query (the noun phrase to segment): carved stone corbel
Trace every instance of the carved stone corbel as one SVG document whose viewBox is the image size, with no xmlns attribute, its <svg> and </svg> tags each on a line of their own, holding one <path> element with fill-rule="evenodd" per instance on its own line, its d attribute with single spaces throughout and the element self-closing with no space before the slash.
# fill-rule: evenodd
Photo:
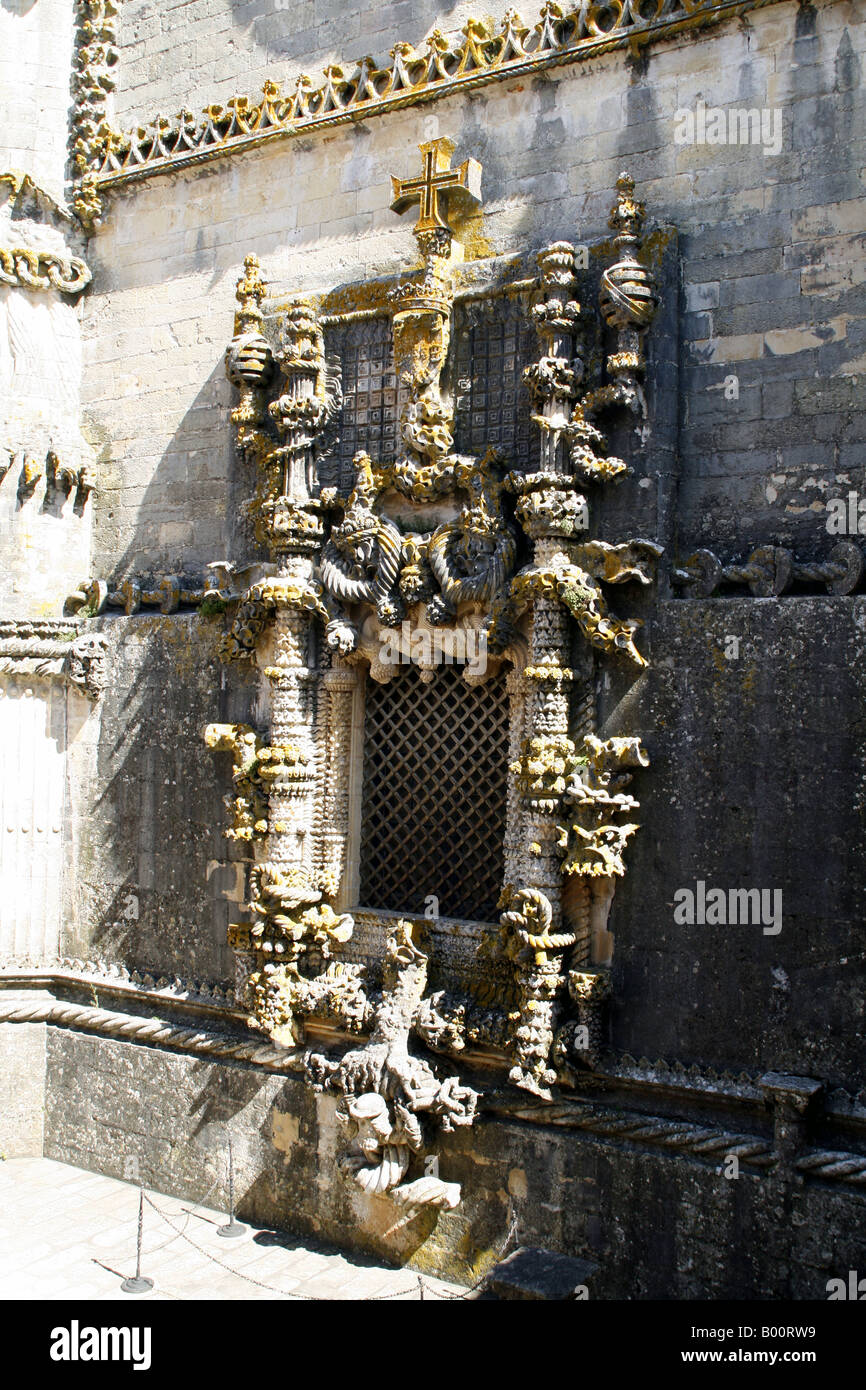
<svg viewBox="0 0 866 1390">
<path fill-rule="evenodd" d="M 69 683 L 93 701 L 98 700 L 108 684 L 108 673 L 107 664 L 108 644 L 106 636 L 99 633 L 85 633 L 75 638 L 69 648 L 64 665 L 64 674 Z"/>
</svg>

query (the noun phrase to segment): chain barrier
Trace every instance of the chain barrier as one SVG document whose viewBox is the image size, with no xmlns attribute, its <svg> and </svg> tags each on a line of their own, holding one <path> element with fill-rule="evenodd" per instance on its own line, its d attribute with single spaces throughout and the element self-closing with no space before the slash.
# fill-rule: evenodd
<svg viewBox="0 0 866 1390">
<path fill-rule="evenodd" d="M 160 1209 L 146 1193 L 143 1200 L 175 1233 L 165 1244 L 179 1238 L 189 1244 L 199 1253 L 225 1271 L 258 1287 L 287 1298 L 303 1301 L 322 1302 L 322 1298 L 315 1295 L 302 1294 L 286 1291 L 234 1268 L 217 1257 L 186 1234 L 186 1225 L 182 1230 L 177 1228 L 166 1213 Z M 460 1295 L 437 1289 L 420 1275 L 416 1275 L 419 1297 L 422 1302 L 427 1294 L 444 1301 L 463 1301 L 481 1288 L 487 1277 L 486 1273 Z M 368 1296 L 358 1301 L 384 1301 L 412 1297 L 415 1291 L 411 1287 L 392 1293 Z M 504 1255 L 516 1233 L 516 1216 L 512 1214 L 510 1225 L 504 1241 L 497 1255 L 497 1262 Z M 216 1185 L 216 1180 L 209 1191 L 208 1197 Z"/>
</svg>

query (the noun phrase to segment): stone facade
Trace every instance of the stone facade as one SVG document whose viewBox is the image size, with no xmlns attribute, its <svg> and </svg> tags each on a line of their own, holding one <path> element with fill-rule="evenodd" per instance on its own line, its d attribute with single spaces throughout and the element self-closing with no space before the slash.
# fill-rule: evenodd
<svg viewBox="0 0 866 1390">
<path fill-rule="evenodd" d="M 548 5 L 522 22 L 502 3 L 482 23 L 467 7 L 208 5 L 82 2 L 51 32 L 48 12 L 3 15 L 50 93 L 65 63 L 76 101 L 70 130 L 48 113 L 34 150 L 9 126 L 0 243 L 7 468 L 0 481 L 3 802 L 0 1031 L 13 1095 L 0 1143 L 120 1175 L 134 1156 L 152 1185 L 201 1199 L 215 1181 L 230 1132 L 243 1211 L 470 1282 L 493 1260 L 514 1221 L 522 1241 L 595 1261 L 594 1297 L 823 1297 L 826 1278 L 861 1266 L 866 1100 L 862 1088 L 862 557 L 856 519 L 864 451 L 863 19 L 848 2 L 710 5 L 701 28 L 672 5 L 663 24 L 605 33 L 594 18 Z M 378 737 L 414 737 L 386 684 L 402 670 L 428 685 L 429 740 L 459 736 L 455 701 L 430 644 L 482 637 L 508 716 L 485 726 L 482 679 L 464 757 L 509 770 L 476 786 L 502 809 L 500 902 L 475 912 L 470 854 L 459 916 L 400 901 L 400 878 L 365 869 L 391 832 L 363 818 L 379 748 L 363 692 L 378 683 Z M 749 144 L 697 139 L 732 109 L 756 112 Z M 410 770 L 394 787 L 394 824 L 422 815 Z M 462 789 L 450 805 L 461 847 L 477 834 Z M 827 501 L 854 494 L 854 529 L 831 529 Z M 452 179 L 439 204 L 411 180 Z M 364 901 L 367 883 L 391 884 L 394 902 Z"/>
</svg>

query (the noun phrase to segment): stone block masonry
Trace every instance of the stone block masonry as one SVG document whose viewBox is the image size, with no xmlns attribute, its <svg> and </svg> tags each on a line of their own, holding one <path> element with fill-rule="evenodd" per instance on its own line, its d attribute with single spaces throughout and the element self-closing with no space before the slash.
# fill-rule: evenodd
<svg viewBox="0 0 866 1390">
<path fill-rule="evenodd" d="M 17 268 L 0 288 L 0 546 L 0 619 L 59 619 L 71 593 L 82 628 L 105 639 L 107 683 L 98 701 L 60 685 L 56 669 L 3 669 L 0 940 L 6 968 L 0 1001 L 43 1002 L 32 1021 L 0 1023 L 0 1153 L 38 1153 L 120 1178 L 133 1159 L 150 1185 L 185 1199 L 225 1203 L 225 1145 L 232 1136 L 241 1218 L 310 1232 L 470 1284 L 494 1260 L 513 1221 L 519 1242 L 593 1264 L 592 1298 L 823 1298 L 829 1277 L 866 1266 L 862 1215 L 866 1160 L 862 1028 L 864 600 L 861 581 L 835 587 L 827 501 L 864 496 L 866 24 L 848 0 L 779 0 L 660 40 L 509 75 L 372 115 L 356 113 L 203 162 L 105 186 L 102 222 L 88 237 L 63 208 L 73 10 L 42 0 L 0 15 L 0 60 L 16 64 L 4 159 L 43 190 L 0 178 L 0 246 L 81 261 L 93 278 L 77 292 L 23 283 Z M 352 635 L 349 562 L 332 555 L 330 590 L 286 542 L 280 586 L 260 589 L 245 615 L 267 674 L 219 661 L 236 608 L 202 596 L 209 565 L 262 561 L 256 447 L 300 490 L 305 421 L 340 413 L 334 344 L 349 322 L 356 365 L 387 360 L 386 291 L 420 269 L 411 221 L 392 212 L 391 177 L 417 173 L 419 144 L 453 139 L 453 165 L 481 163 L 481 203 L 460 212 L 452 343 L 443 380 L 461 376 L 455 432 L 486 429 L 491 374 L 510 374 L 514 468 L 539 450 L 521 373 L 535 347 L 528 283 L 494 300 L 502 285 L 538 272 L 537 253 L 548 247 L 549 279 L 582 300 L 590 375 L 604 357 L 599 303 L 612 324 L 630 295 L 597 288 L 618 254 L 608 220 L 615 196 L 628 226 L 629 172 L 649 216 L 640 241 L 650 313 L 614 371 L 642 376 L 647 414 L 611 413 L 607 453 L 633 465 L 593 515 L 606 541 L 665 547 L 654 583 L 611 591 L 612 606 L 645 622 L 635 642 L 648 667 L 576 668 L 577 630 L 556 599 L 530 634 L 539 728 L 566 743 L 589 727 L 636 767 L 640 825 L 624 880 L 602 875 L 581 897 L 581 951 L 567 988 L 592 1049 L 548 1104 L 506 1083 L 505 1049 L 470 1038 L 459 1072 L 482 1098 L 474 1127 L 441 1132 L 431 1154 L 463 1204 L 411 1212 L 380 1196 L 348 1180 L 336 1096 L 252 1053 L 244 999 L 229 987 L 256 901 L 277 942 L 294 909 L 293 854 L 309 866 L 325 817 L 333 863 L 359 863 L 361 766 L 349 756 L 363 713 L 363 672 L 346 673 L 341 652 L 306 640 L 307 629 Z M 436 28 L 476 35 L 469 5 L 375 4 L 124 0 L 117 18 L 117 90 L 91 96 L 116 131 L 216 105 L 328 68 L 333 85 L 364 51 L 382 64 L 401 41 L 421 48 Z M 536 829 L 505 847 L 517 887 L 502 917 L 543 955 L 563 924 L 531 908 L 558 879 L 557 846 L 531 787 L 539 768 L 515 736 L 509 815 L 525 795 Z M 676 897 L 695 886 L 782 894 L 781 931 L 766 935 L 755 922 L 677 922 Z M 739 109 L 771 115 L 780 145 L 677 140 L 683 115 Z M 466 976 L 483 924 L 442 922 L 434 930 L 430 990 Z M 356 915 L 348 975 L 381 961 L 391 919 L 358 902 L 346 879 L 338 911 Z M 224 829 L 261 817 L 261 772 L 275 780 L 270 879 L 260 841 L 225 841 Z M 479 531 L 510 534 L 518 500 L 488 475 Z M 300 1046 L 317 1055 L 360 1040 L 314 1014 Z M 326 296 L 326 331 L 316 338 L 315 304 L 291 310 L 296 356 L 274 336 L 296 296 Z M 514 572 L 557 547 L 514 526 Z M 243 305 L 234 289 L 254 251 L 268 293 Z M 55 479 L 92 469 L 90 501 L 48 483 L 49 453 Z M 561 242 L 592 246 L 591 267 L 570 278 Z M 388 966 L 427 970 L 404 931 Z M 432 1011 L 423 1024 L 436 1047 L 462 1024 Z M 348 542 L 372 534 L 363 496 L 355 497 Z M 568 664 L 583 693 L 571 706 L 553 685 Z M 273 727 L 280 733 L 253 772 L 242 758 Z M 435 281 L 446 238 L 433 232 L 423 256 Z M 304 727 L 301 695 L 322 677 L 322 701 Z M 417 1116 L 399 1138 L 420 1170 Z M 280 362 L 291 389 L 264 409 Z M 600 826 L 621 847 L 637 825 Z M 261 406 L 260 438 L 236 427 Z M 375 516 L 377 543 L 405 541 Z M 448 391 L 423 407 L 448 420 Z M 380 1008 L 376 970 L 362 1009 Z M 512 681 L 508 717 L 526 712 Z M 305 908 L 331 891 L 324 873 Z"/>
</svg>

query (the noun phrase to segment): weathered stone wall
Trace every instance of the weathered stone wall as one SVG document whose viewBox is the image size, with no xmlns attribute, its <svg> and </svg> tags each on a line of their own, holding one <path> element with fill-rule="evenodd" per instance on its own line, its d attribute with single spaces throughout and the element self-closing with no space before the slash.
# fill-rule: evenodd
<svg viewBox="0 0 866 1390">
<path fill-rule="evenodd" d="M 647 640 L 652 665 L 627 694 L 615 681 L 603 701 L 611 732 L 623 728 L 623 698 L 630 726 L 642 729 L 652 765 L 635 780 L 642 828 L 632 844 L 628 874 L 618 882 L 609 924 L 614 937 L 614 1040 L 634 1056 L 675 1057 L 720 1068 L 773 1069 L 817 1076 L 859 1090 L 863 1072 L 861 947 L 866 871 L 862 831 L 864 775 L 863 708 L 864 599 L 814 596 L 804 598 L 677 600 L 662 605 Z M 700 881 L 709 889 L 756 888 L 780 893 L 781 924 L 690 925 L 675 921 L 675 893 Z M 730 637 L 739 638 L 739 656 L 725 656 Z"/>
<path fill-rule="evenodd" d="M 224 979 L 233 973 L 226 937 L 230 901 L 243 898 L 242 864 L 232 862 L 221 830 L 228 821 L 222 801 L 231 791 L 230 756 L 215 757 L 204 745 L 201 732 L 208 721 L 249 718 L 252 692 L 236 681 L 240 694 L 221 694 L 221 669 L 214 650 L 223 624 L 194 614 L 106 619 L 101 625 L 109 641 L 110 684 L 88 724 L 94 752 L 88 766 L 79 766 L 71 825 L 77 874 L 66 904 L 61 954 L 103 960 L 191 979 Z"/>
<path fill-rule="evenodd" d="M 227 1143 L 231 1136 L 239 1217 L 360 1246 L 382 1257 L 471 1283 L 499 1251 L 514 1215 L 518 1241 L 579 1255 L 599 1264 L 591 1298 L 700 1298 L 824 1299 L 827 1280 L 863 1266 L 862 1197 L 827 1184 L 798 1185 L 744 1168 L 736 1182 L 723 1176 L 720 1163 L 571 1132 L 482 1117 L 473 1128 L 442 1137 L 440 1160 L 442 1176 L 463 1182 L 464 1199 L 458 1211 L 407 1216 L 387 1199 L 368 1196 L 335 1176 L 338 1135 L 333 1098 L 317 1096 L 299 1082 L 261 1075 L 239 1064 L 215 1063 L 51 1029 L 48 1038 L 46 1156 L 120 1177 L 128 1175 L 127 1160 L 136 1160 L 144 1182 L 214 1207 L 227 1204 Z M 759 1114 L 749 1122 L 755 1133 L 767 1126 Z"/>
<path fill-rule="evenodd" d="M 150 116 L 157 109 L 171 114 L 185 106 L 194 109 L 214 101 L 225 102 L 238 93 L 254 94 L 266 79 L 279 80 L 291 91 L 300 72 L 318 72 L 331 62 L 347 62 L 369 52 L 383 62 L 397 41 L 419 43 L 435 28 L 458 30 L 480 10 L 470 3 L 449 4 L 439 0 L 368 0 L 364 5 L 347 0 L 187 0 L 160 6 L 149 0 L 123 0 L 119 36 L 123 51 L 122 75 L 115 101 L 117 120 L 125 126 Z M 509 8 L 505 0 L 494 0 L 484 6 L 484 13 L 499 18 Z"/>
<path fill-rule="evenodd" d="M 74 0 L 8 0 L 0 10 L 0 89 L 4 94 L 4 117 L 0 143 L 2 171 L 11 168 L 27 171 L 36 182 L 62 201 L 67 148 L 74 28 Z"/>
<path fill-rule="evenodd" d="M 28 1025 L 2 1024 L 0 1028 L 0 1053 L 2 1060 L 0 1071 L 0 1154 L 4 1158 L 42 1155 L 43 1139 L 45 1110 L 46 1026 L 41 1024 Z"/>
</svg>

